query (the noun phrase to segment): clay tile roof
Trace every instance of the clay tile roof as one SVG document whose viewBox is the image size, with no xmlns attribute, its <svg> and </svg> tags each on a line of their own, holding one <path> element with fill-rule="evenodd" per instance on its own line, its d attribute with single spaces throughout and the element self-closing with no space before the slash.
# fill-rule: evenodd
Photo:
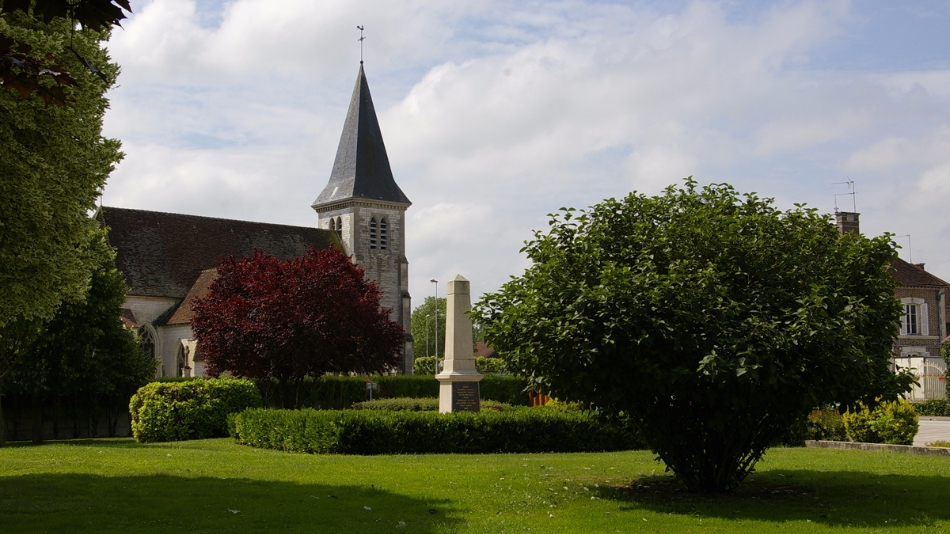
<svg viewBox="0 0 950 534">
<path fill-rule="evenodd" d="M 132 310 L 126 308 L 122 308 L 120 317 L 124 327 L 127 329 L 133 329 L 138 326 L 137 321 Z"/>
<path fill-rule="evenodd" d="M 314 202 L 313 208 L 353 198 L 378 200 L 408 205 L 412 204 L 395 182 L 363 68 L 361 64 L 352 96 L 329 182 Z"/>
<path fill-rule="evenodd" d="M 898 258 L 892 262 L 892 273 L 896 281 L 903 286 L 928 287 L 950 286 L 948 283 L 928 272 L 916 265 L 907 262 Z"/>
<path fill-rule="evenodd" d="M 107 238 L 110 245 L 116 249 L 116 266 L 126 277 L 130 295 L 170 297 L 184 299 L 203 270 L 214 268 L 231 253 L 237 258 L 252 256 L 255 248 L 284 260 L 301 256 L 312 246 L 318 249 L 340 245 L 331 231 L 320 229 L 138 210 L 104 207 L 96 214 L 101 224 L 110 228 Z"/>
<path fill-rule="evenodd" d="M 210 289 L 210 287 L 217 275 L 217 269 L 209 269 L 202 272 L 183 300 L 168 319 L 165 324 L 172 325 L 190 324 L 193 316 L 193 307 L 197 299 L 206 297 Z"/>
<path fill-rule="evenodd" d="M 474 356 L 495 357 L 499 357 L 498 353 L 492 348 L 488 346 L 485 342 L 480 341 L 476 343 L 476 348 Z"/>
</svg>

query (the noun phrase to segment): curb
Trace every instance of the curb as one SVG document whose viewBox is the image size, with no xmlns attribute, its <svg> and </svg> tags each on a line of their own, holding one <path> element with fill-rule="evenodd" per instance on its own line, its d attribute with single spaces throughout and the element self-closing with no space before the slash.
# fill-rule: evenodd
<svg viewBox="0 0 950 534">
<path fill-rule="evenodd" d="M 806 447 L 819 448 L 853 450 L 878 451 L 894 452 L 915 455 L 941 456 L 950 458 L 950 448 L 903 445 L 849 442 L 805 440 Z"/>
</svg>

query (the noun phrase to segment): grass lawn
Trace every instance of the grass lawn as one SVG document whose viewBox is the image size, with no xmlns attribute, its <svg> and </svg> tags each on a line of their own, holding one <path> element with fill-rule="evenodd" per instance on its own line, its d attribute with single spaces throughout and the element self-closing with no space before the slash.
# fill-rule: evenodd
<svg viewBox="0 0 950 534">
<path fill-rule="evenodd" d="M 783 531 L 921 532 L 950 530 L 950 459 L 875 452 L 816 449 L 776 449 L 769 452 L 749 481 L 733 495 L 710 497 L 688 494 L 671 481 L 650 453 L 377 456 L 373 457 L 296 455 L 237 446 L 227 439 L 143 445 L 122 439 L 99 439 L 37 446 L 15 445 L 0 450 L 0 532 L 485 532 L 582 533 L 593 532 L 738 532 Z"/>
</svg>

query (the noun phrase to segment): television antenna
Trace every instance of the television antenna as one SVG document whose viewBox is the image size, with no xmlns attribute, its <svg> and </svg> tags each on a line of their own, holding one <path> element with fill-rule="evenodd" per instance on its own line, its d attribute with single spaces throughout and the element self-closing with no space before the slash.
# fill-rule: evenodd
<svg viewBox="0 0 950 534">
<path fill-rule="evenodd" d="M 839 196 L 851 196 L 853 204 L 853 212 L 857 214 L 856 205 L 856 200 L 855 196 L 856 194 L 854 182 L 849 176 L 848 180 L 843 182 L 836 182 L 829 185 L 847 185 L 849 192 L 847 193 L 834 194 L 835 209 L 835 213 L 838 213 L 838 209 L 837 200 Z"/>
<path fill-rule="evenodd" d="M 909 263 L 913 264 L 912 255 L 912 248 L 911 237 L 910 233 L 905 235 L 895 236 L 896 237 L 906 237 L 908 240 L 908 247 Z"/>
</svg>

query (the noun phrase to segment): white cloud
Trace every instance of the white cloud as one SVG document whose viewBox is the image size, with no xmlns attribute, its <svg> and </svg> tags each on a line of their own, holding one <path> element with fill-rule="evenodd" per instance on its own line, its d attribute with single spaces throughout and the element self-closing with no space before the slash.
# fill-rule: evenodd
<svg viewBox="0 0 950 534">
<path fill-rule="evenodd" d="M 506 2 L 448 3 L 422 0 L 400 3 L 333 0 L 328 2 L 239 0 L 229 3 L 211 25 L 193 0 L 156 0 L 141 7 L 109 45 L 124 71 L 106 122 L 107 134 L 123 138 L 128 156 L 114 174 L 106 191 L 106 204 L 299 224 L 313 224 L 309 204 L 327 182 L 356 71 L 358 23 L 367 26 L 367 72 L 396 179 L 412 201 L 407 232 L 412 294 L 418 299 L 432 292 L 428 280 L 464 274 L 478 291 L 492 290 L 526 265 L 518 250 L 534 228 L 545 228 L 545 214 L 565 205 L 583 206 L 636 189 L 652 193 L 691 174 L 701 182 L 730 181 L 741 191 L 757 191 L 786 203 L 808 201 L 829 212 L 840 187 L 829 185 L 853 176 L 858 182 L 862 222 L 870 233 L 913 225 L 914 239 L 934 250 L 932 264 L 950 268 L 950 253 L 940 241 L 946 218 L 933 209 L 946 186 L 950 149 L 950 71 L 850 72 L 823 63 L 820 71 L 811 69 L 811 58 L 860 25 L 862 4 L 844 2 L 778 2 L 750 11 L 728 3 L 694 1 L 684 7 L 568 2 L 516 5 Z"/>
</svg>

